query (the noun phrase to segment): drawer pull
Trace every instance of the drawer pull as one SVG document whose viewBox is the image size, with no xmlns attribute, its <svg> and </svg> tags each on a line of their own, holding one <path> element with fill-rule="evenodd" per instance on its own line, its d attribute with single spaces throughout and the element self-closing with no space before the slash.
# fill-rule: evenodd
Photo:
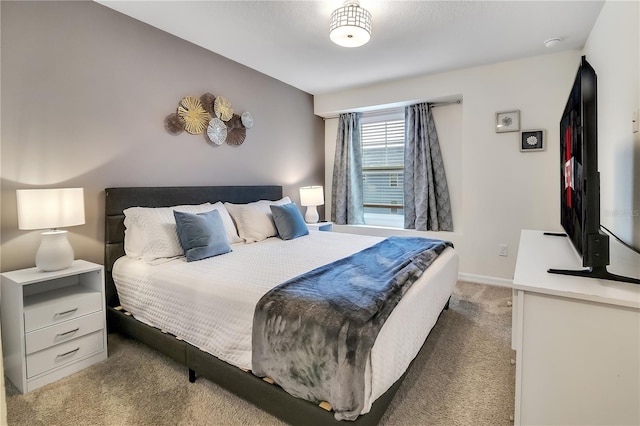
<svg viewBox="0 0 640 426">
<path fill-rule="evenodd" d="M 76 328 L 72 330 L 66 331 L 68 332 L 58 333 L 57 332 L 56 337 L 63 337 L 74 333 L 78 331 L 79 331 L 79 327 Z"/>
<path fill-rule="evenodd" d="M 67 315 L 75 312 L 79 309 L 77 307 L 63 312 L 56 313 L 55 312 L 54 317 L 57 317 Z"/>
<path fill-rule="evenodd" d="M 60 358 L 65 357 L 69 355 L 71 355 L 79 351 L 80 347 L 78 347 L 72 350 L 62 354 L 58 354 L 56 357 L 56 358 Z"/>
</svg>

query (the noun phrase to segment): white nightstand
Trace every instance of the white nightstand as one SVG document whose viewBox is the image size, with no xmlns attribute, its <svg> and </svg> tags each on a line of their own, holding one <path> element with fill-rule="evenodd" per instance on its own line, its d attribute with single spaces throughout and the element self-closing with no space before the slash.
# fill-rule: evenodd
<svg viewBox="0 0 640 426">
<path fill-rule="evenodd" d="M 68 269 L 52 272 L 43 272 L 34 267 L 1 274 L 1 290 L 0 307 L 5 375 L 23 394 L 66 376 L 107 358 L 107 339 L 105 313 L 104 266 L 77 259 Z"/>
<path fill-rule="evenodd" d="M 307 223 L 307 226 L 309 230 L 313 230 L 322 231 L 332 232 L 333 228 L 333 222 L 320 222 L 312 224 Z"/>
</svg>

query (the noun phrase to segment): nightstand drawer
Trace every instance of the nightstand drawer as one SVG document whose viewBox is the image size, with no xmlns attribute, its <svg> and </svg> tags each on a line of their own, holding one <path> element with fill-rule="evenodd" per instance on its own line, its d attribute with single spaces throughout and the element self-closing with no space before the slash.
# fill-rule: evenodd
<svg viewBox="0 0 640 426">
<path fill-rule="evenodd" d="M 25 339 L 26 353 L 30 354 L 47 348 L 88 334 L 104 328 L 104 316 L 102 311 L 95 313 L 52 326 L 37 330 L 26 334 Z"/>
<path fill-rule="evenodd" d="M 104 335 L 102 331 L 98 331 L 87 335 L 29 355 L 26 358 L 26 363 L 27 377 L 30 378 L 56 367 L 62 366 L 104 349 Z"/>
<path fill-rule="evenodd" d="M 25 299 L 24 316 L 25 332 L 29 332 L 91 313 L 99 311 L 102 311 L 102 296 L 100 292 L 93 291 L 89 291 L 81 286 L 73 286 L 38 294 Z"/>
</svg>

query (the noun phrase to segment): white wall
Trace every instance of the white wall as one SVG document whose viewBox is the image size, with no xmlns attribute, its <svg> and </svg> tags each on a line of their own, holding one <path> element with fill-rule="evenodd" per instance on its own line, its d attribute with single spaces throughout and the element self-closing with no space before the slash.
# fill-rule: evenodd
<svg viewBox="0 0 640 426">
<path fill-rule="evenodd" d="M 340 112 L 366 109 L 378 105 L 388 106 L 419 101 L 434 101 L 459 97 L 463 99 L 460 109 L 461 135 L 460 147 L 454 158 L 444 158 L 455 162 L 447 171 L 460 176 L 449 183 L 452 198 L 456 196 L 454 233 L 419 233 L 423 235 L 449 239 L 456 245 L 461 257 L 460 272 L 468 278 L 489 282 L 512 280 L 521 229 L 559 230 L 559 137 L 558 132 L 559 121 L 578 66 L 581 51 L 569 51 L 440 74 L 420 77 L 314 97 L 315 114 L 326 117 L 334 117 Z M 519 132 L 495 134 L 495 112 L 512 109 L 520 109 L 522 129 L 546 129 L 547 149 L 542 152 L 521 153 L 519 149 Z M 333 166 L 333 152 L 337 127 L 334 119 L 325 120 L 325 176 L 330 177 Z M 414 231 L 367 229 L 352 227 L 335 227 L 341 231 L 385 235 L 393 233 L 417 233 Z M 508 244 L 509 257 L 498 257 L 498 244 Z M 330 211 L 330 193 L 325 207 Z M 444 156 L 450 147 L 442 146 Z"/>
<path fill-rule="evenodd" d="M 640 3 L 636 2 L 606 1 L 583 50 L 589 62 L 595 69 L 598 77 L 598 140 L 599 168 L 601 176 L 601 223 L 627 242 L 640 248 L 640 133 L 632 133 L 632 111 L 640 107 L 640 30 Z"/>
</svg>

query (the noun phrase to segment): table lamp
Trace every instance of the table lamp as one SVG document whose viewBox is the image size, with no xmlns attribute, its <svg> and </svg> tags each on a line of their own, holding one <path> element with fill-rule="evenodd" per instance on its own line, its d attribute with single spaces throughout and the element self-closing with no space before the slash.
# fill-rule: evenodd
<svg viewBox="0 0 640 426">
<path fill-rule="evenodd" d="M 67 231 L 56 228 L 81 225 L 85 223 L 83 188 L 56 188 L 54 189 L 39 189 L 17 190 L 18 229 L 23 230 L 50 229 L 42 233 L 41 243 L 36 254 L 35 261 L 37 268 L 43 271 L 54 271 L 64 269 L 70 266 L 74 259 L 73 250 L 67 238 Z"/>
<path fill-rule="evenodd" d="M 324 204 L 323 186 L 309 186 L 300 188 L 300 197 L 301 205 L 307 207 L 305 215 L 305 221 L 308 223 L 317 223 L 319 219 L 319 215 L 316 206 Z"/>
</svg>

